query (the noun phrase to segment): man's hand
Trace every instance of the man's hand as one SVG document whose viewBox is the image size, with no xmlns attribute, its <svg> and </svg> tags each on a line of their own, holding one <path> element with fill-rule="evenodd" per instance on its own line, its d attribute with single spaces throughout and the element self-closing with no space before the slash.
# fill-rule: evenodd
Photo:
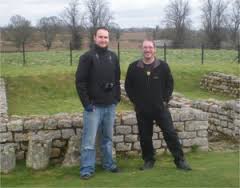
<svg viewBox="0 0 240 188">
<path fill-rule="evenodd" d="M 164 108 L 168 108 L 169 106 L 167 102 L 163 102 L 164 106 Z"/>
<path fill-rule="evenodd" d="M 91 104 L 90 104 L 86 106 L 85 109 L 87 112 L 93 112 L 95 108 L 95 106 Z"/>
</svg>

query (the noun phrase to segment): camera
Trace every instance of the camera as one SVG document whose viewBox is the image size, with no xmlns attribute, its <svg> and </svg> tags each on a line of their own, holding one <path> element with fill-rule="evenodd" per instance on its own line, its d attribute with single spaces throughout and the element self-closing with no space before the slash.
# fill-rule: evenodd
<svg viewBox="0 0 240 188">
<path fill-rule="evenodd" d="M 103 84 L 103 88 L 105 92 L 109 92 L 112 91 L 113 87 L 114 87 L 114 83 L 110 82 L 105 83 Z"/>
</svg>

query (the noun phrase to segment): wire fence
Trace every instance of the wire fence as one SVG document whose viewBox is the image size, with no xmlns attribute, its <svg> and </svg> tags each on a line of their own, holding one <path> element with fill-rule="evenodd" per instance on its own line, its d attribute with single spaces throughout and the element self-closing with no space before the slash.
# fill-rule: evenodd
<svg viewBox="0 0 240 188">
<path fill-rule="evenodd" d="M 214 50 L 205 48 L 204 44 L 201 45 L 201 48 L 190 48 L 174 49 L 164 44 L 162 47 L 158 48 L 156 56 L 161 59 L 167 62 L 182 63 L 193 63 L 197 64 L 214 63 L 240 63 L 240 44 L 235 51 L 235 49 L 227 50 L 228 49 Z M 19 52 L 5 53 L 7 52 L 1 52 L 1 63 L 29 65 L 34 64 L 42 64 L 46 63 L 51 64 L 68 64 L 71 66 L 79 62 L 79 56 L 84 53 L 88 49 L 80 50 L 73 50 L 71 42 L 70 41 L 68 49 L 43 51 L 32 51 L 28 49 L 23 48 L 23 50 Z M 121 47 L 121 43 L 117 43 L 117 48 L 111 49 L 116 52 L 118 56 L 121 63 L 130 63 L 135 60 L 141 58 L 141 48 L 131 48 Z"/>
</svg>

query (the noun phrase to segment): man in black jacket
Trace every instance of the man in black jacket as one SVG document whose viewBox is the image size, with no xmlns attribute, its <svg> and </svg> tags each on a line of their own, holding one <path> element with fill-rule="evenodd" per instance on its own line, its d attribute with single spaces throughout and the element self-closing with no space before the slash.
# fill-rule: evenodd
<svg viewBox="0 0 240 188">
<path fill-rule="evenodd" d="M 164 138 L 167 144 L 168 148 L 172 154 L 177 168 L 184 170 L 192 170 L 185 160 L 183 152 L 176 132 L 173 126 L 172 118 L 167 106 L 173 91 L 173 78 L 169 67 L 167 63 L 155 58 L 156 49 L 154 41 L 150 40 L 144 40 L 142 45 L 143 55 L 143 59 L 138 60 L 129 65 L 126 77 L 125 85 L 125 89 L 129 98 L 134 105 L 137 119 L 140 139 L 140 143 L 142 151 L 142 157 L 144 161 L 144 165 L 139 169 L 144 170 L 153 168 L 155 163 L 153 143 L 152 141 L 153 131 L 153 121 L 155 120 L 162 130 Z"/>
<path fill-rule="evenodd" d="M 94 37 L 94 41 L 95 43 L 92 49 L 81 56 L 80 59 L 76 74 L 76 88 L 81 101 L 84 107 L 83 122 L 83 127 L 81 147 L 80 172 L 80 177 L 83 179 L 88 179 L 93 176 L 95 169 L 95 162 L 96 158 L 95 143 L 97 131 L 99 133 L 101 145 L 102 161 L 102 165 L 105 170 L 112 172 L 119 172 L 116 163 L 112 157 L 112 139 L 116 105 L 120 100 L 120 68 L 117 55 L 108 49 L 109 39 L 109 32 L 106 27 L 101 27 L 96 30 Z"/>
</svg>

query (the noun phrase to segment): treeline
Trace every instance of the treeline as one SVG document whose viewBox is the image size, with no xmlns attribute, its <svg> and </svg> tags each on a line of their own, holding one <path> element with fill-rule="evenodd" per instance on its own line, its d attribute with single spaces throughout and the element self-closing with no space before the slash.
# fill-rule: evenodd
<svg viewBox="0 0 240 188">
<path fill-rule="evenodd" d="M 83 38 L 88 37 L 90 45 L 93 39 L 93 34 L 96 28 L 100 26 L 107 26 L 111 31 L 111 37 L 117 40 L 121 39 L 121 32 L 131 31 L 134 32 L 143 31 L 147 32 L 149 37 L 155 40 L 167 40 L 171 41 L 171 46 L 175 48 L 197 47 L 201 44 L 204 44 L 206 48 L 219 49 L 223 47 L 236 48 L 239 44 L 240 33 L 239 29 L 240 23 L 240 0 L 234 0 L 230 1 L 226 0 L 203 0 L 199 11 L 201 11 L 201 27 L 196 30 L 193 29 L 192 10 L 190 0 L 170 0 L 168 5 L 164 9 L 160 11 L 164 18 L 161 23 L 154 28 L 121 28 L 118 24 L 114 22 L 113 12 L 111 11 L 107 0 L 87 0 L 79 2 L 79 0 L 71 0 L 59 16 L 44 17 L 39 20 L 36 26 L 32 26 L 31 22 L 20 15 L 15 15 L 11 17 L 8 26 L 1 28 L 2 40 L 13 41 L 18 49 L 24 48 L 24 45 L 31 40 L 32 34 L 38 32 L 41 34 L 40 41 L 43 46 L 47 49 L 51 48 L 57 34 L 66 33 L 70 34 L 70 41 L 73 49 L 81 49 Z"/>
</svg>

